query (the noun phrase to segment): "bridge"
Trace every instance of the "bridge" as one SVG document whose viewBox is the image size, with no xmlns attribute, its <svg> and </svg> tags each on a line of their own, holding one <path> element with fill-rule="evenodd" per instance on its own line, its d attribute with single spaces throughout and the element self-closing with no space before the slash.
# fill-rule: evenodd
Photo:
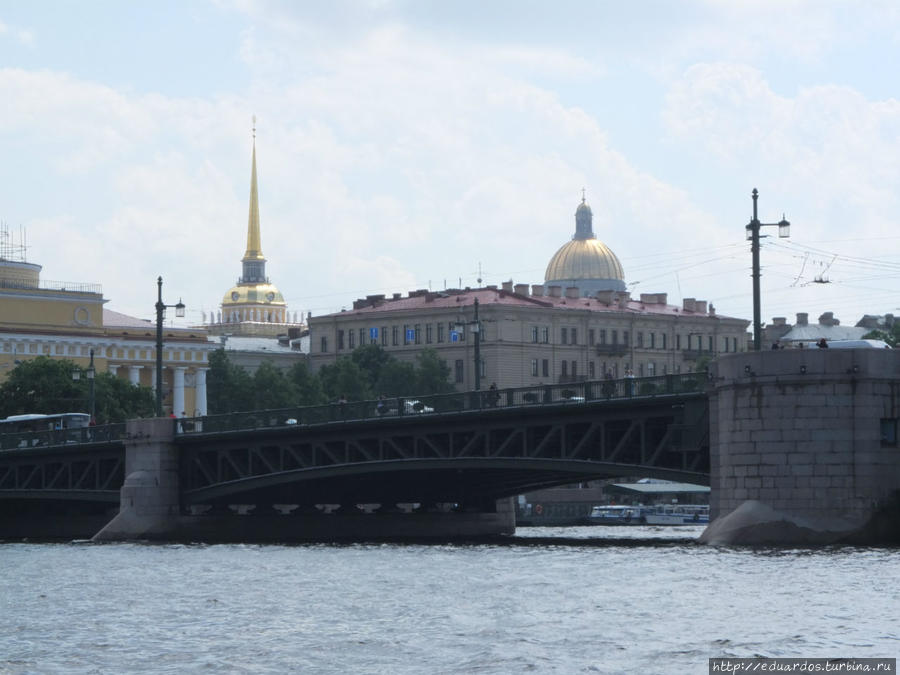
<svg viewBox="0 0 900 675">
<path fill-rule="evenodd" d="M 642 475 L 703 484 L 709 483 L 709 440 L 705 379 L 693 374 L 403 398 L 252 412 L 168 421 L 177 469 L 177 507 L 181 514 L 316 513 L 338 508 L 347 514 L 358 504 L 382 511 L 408 507 L 492 512 L 498 500 L 532 490 L 600 478 Z M 23 505 L 106 512 L 118 501 L 124 477 L 133 474 L 125 450 L 139 441 L 118 428 L 94 427 L 64 437 L 0 438 L 0 512 L 23 512 Z"/>
</svg>

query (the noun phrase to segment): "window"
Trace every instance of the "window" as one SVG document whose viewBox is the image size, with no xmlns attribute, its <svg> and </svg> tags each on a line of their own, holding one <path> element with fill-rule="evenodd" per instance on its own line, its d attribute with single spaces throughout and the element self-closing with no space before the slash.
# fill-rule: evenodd
<svg viewBox="0 0 900 675">
<path fill-rule="evenodd" d="M 344 350 L 344 330 L 337 330 L 337 339 L 336 341 L 338 350 Z M 352 332 L 351 337 L 352 339 Z"/>
<path fill-rule="evenodd" d="M 599 334 L 599 342 L 602 346 L 606 344 L 606 337 L 607 337 L 605 329 L 600 329 Z M 615 335 L 617 331 L 613 331 L 613 335 Z"/>
<path fill-rule="evenodd" d="M 431 344 L 433 341 L 433 325 L 429 323 L 430 324 L 426 324 L 426 344 Z"/>
<path fill-rule="evenodd" d="M 538 376 L 538 360 L 536 359 L 532 359 L 531 362 L 531 375 L 535 377 Z"/>
<path fill-rule="evenodd" d="M 455 383 L 464 383 L 464 363 L 462 359 L 456 359 L 455 362 Z"/>
<path fill-rule="evenodd" d="M 386 326 L 382 326 L 380 330 L 381 338 L 381 345 L 383 346 L 387 346 L 387 328 Z"/>
<path fill-rule="evenodd" d="M 638 366 L 638 376 L 640 377 L 644 377 L 644 365 L 645 364 L 641 363 Z"/>
<path fill-rule="evenodd" d="M 589 329 L 588 332 L 588 344 L 592 347 L 595 343 L 595 330 L 593 329 Z"/>
<path fill-rule="evenodd" d="M 399 327 L 395 325 L 391 327 L 392 337 L 392 345 L 397 347 L 398 343 L 398 337 Z"/>
<path fill-rule="evenodd" d="M 655 363 L 653 362 L 649 362 L 647 368 L 647 372 L 648 376 L 652 377 L 655 376 L 656 372 Z"/>
<path fill-rule="evenodd" d="M 355 334 L 353 330 L 348 330 L 348 346 L 351 351 L 355 348 Z M 341 336 L 339 336 L 339 344 L 341 340 Z M 343 348 L 340 345 L 339 348 Z"/>
<path fill-rule="evenodd" d="M 714 349 L 713 336 L 708 336 L 708 348 L 710 352 L 714 351 Z"/>
<path fill-rule="evenodd" d="M 538 327 L 536 326 L 532 326 L 531 329 L 531 342 L 534 343 L 538 343 Z"/>
<path fill-rule="evenodd" d="M 593 361 L 589 361 L 588 364 L 588 375 L 589 379 L 595 379 L 596 376 L 595 371 L 595 362 Z"/>
<path fill-rule="evenodd" d="M 651 349 L 656 347 L 655 346 L 656 341 L 655 338 L 655 333 L 651 332 L 650 334 L 649 332 L 649 337 L 650 341 L 649 346 Z"/>
<path fill-rule="evenodd" d="M 549 343 L 549 327 L 543 327 L 542 330 L 542 339 L 541 341 L 546 344 Z"/>
<path fill-rule="evenodd" d="M 547 359 L 543 359 L 542 362 L 542 376 L 544 377 L 548 377 L 549 375 L 549 360 Z"/>
<path fill-rule="evenodd" d="M 568 362 L 564 359 L 561 363 L 561 376 L 563 377 L 567 377 L 568 373 Z"/>
<path fill-rule="evenodd" d="M 643 336 L 643 332 L 637 332 L 636 335 L 636 346 L 642 349 L 644 341 Z"/>
<path fill-rule="evenodd" d="M 667 346 L 667 335 L 668 334 L 665 333 L 661 334 L 661 348 L 666 350 Z"/>
<path fill-rule="evenodd" d="M 362 346 L 366 344 L 367 340 L 366 341 L 366 336 L 367 332 L 365 328 L 360 328 L 359 331 L 359 345 Z"/>
<path fill-rule="evenodd" d="M 627 346 L 631 343 L 629 342 L 630 338 L 629 331 L 623 331 L 623 339 L 622 344 L 626 346 Z M 616 343 L 615 338 L 613 341 L 614 345 Z"/>
<path fill-rule="evenodd" d="M 410 334 L 410 329 L 408 324 L 403 324 L 403 344 L 406 345 L 410 344 L 410 337 L 412 337 Z"/>
<path fill-rule="evenodd" d="M 480 362 L 480 377 L 483 378 L 485 377 L 485 366 L 486 362 L 483 358 Z"/>
<path fill-rule="evenodd" d="M 415 324 L 414 329 L 414 344 L 421 344 L 421 333 L 420 324 Z"/>
<path fill-rule="evenodd" d="M 732 337 L 733 342 L 732 343 L 733 347 L 732 351 L 737 353 L 738 349 L 737 344 L 738 340 L 735 336 L 733 339 Z"/>
<path fill-rule="evenodd" d="M 881 446 L 897 446 L 897 418 L 882 418 L 880 421 L 880 430 Z"/>
<path fill-rule="evenodd" d="M 574 345 L 577 344 L 577 329 L 573 327 L 570 332 L 570 343 Z"/>
<path fill-rule="evenodd" d="M 571 374 L 573 378 L 577 376 L 577 361 L 573 360 L 572 362 L 571 360 Z"/>
<path fill-rule="evenodd" d="M 444 343 L 445 332 L 445 328 L 443 323 L 437 323 L 437 343 Z"/>
<path fill-rule="evenodd" d="M 459 327 L 457 331 L 458 339 L 459 341 L 464 342 L 466 339 L 466 324 L 459 324 Z M 451 330 L 455 330 L 453 329 L 454 324 L 450 323 Z"/>
<path fill-rule="evenodd" d="M 567 344 L 568 336 L 568 330 L 566 327 L 562 327 L 561 330 L 561 344 L 564 344 L 563 345 Z"/>
<path fill-rule="evenodd" d="M 681 336 L 680 334 L 676 334 L 676 349 L 679 350 L 681 349 Z"/>
<path fill-rule="evenodd" d="M 322 336 L 320 340 L 320 352 L 324 353 L 328 351 L 327 346 L 327 338 L 326 336 Z"/>
</svg>

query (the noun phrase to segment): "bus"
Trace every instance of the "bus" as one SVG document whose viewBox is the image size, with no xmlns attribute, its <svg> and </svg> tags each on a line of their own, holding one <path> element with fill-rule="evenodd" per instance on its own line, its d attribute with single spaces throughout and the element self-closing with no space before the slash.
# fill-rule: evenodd
<svg viewBox="0 0 900 675">
<path fill-rule="evenodd" d="M 54 444 L 60 442 L 69 442 L 79 440 L 84 432 L 79 430 L 90 426 L 90 415 L 83 413 L 58 413 L 56 414 L 23 414 L 10 416 L 4 419 L 0 419 L 0 449 Z"/>
</svg>

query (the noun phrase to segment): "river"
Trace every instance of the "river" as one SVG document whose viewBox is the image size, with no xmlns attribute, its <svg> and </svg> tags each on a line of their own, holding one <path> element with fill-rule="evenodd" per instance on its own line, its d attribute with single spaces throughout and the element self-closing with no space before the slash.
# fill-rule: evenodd
<svg viewBox="0 0 900 675">
<path fill-rule="evenodd" d="M 692 542 L 703 528 L 520 528 L 516 537 L 490 543 L 306 545 L 199 545 L 0 542 L 0 673 L 557 673 L 706 673 L 710 656 L 895 657 L 900 651 L 900 549 L 834 547 L 810 549 L 712 548 Z"/>
</svg>

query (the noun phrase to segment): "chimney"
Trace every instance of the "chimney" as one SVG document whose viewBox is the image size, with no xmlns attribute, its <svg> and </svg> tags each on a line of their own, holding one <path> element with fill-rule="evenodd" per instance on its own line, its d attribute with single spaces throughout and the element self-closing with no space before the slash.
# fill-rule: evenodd
<svg viewBox="0 0 900 675">
<path fill-rule="evenodd" d="M 696 303 L 696 312 L 700 314 L 707 314 L 707 301 L 701 301 L 697 300 Z"/>
<path fill-rule="evenodd" d="M 808 325 L 808 313 L 796 313 L 796 325 Z"/>
<path fill-rule="evenodd" d="M 510 281 L 506 281 L 502 282 L 502 290 L 506 292 L 513 292 L 513 284 L 512 280 L 508 280 Z"/>
<path fill-rule="evenodd" d="M 786 324 L 786 317 L 773 317 L 772 321 L 772 325 L 776 327 L 785 326 Z"/>
<path fill-rule="evenodd" d="M 533 284 L 531 287 L 533 296 L 542 297 L 544 294 L 544 286 L 540 284 Z"/>
<path fill-rule="evenodd" d="M 603 291 L 598 291 L 595 295 L 598 301 L 607 305 L 611 305 L 613 301 L 614 291 L 610 290 L 605 290 Z"/>
<path fill-rule="evenodd" d="M 839 320 L 835 319 L 833 313 L 829 311 L 824 313 L 819 317 L 818 321 L 820 325 L 833 326 L 839 325 Z"/>
<path fill-rule="evenodd" d="M 580 295 L 578 287 L 573 286 L 565 288 L 565 297 L 569 299 L 577 299 Z"/>
<path fill-rule="evenodd" d="M 709 305 L 709 314 L 715 317 L 716 311 L 714 306 L 711 302 Z"/>
<path fill-rule="evenodd" d="M 514 291 L 517 295 L 528 296 L 529 294 L 529 288 L 528 284 L 514 284 Z"/>
<path fill-rule="evenodd" d="M 393 292 L 392 299 L 395 300 L 399 300 L 402 296 L 402 294 L 397 292 L 395 292 L 394 294 Z"/>
<path fill-rule="evenodd" d="M 548 285 L 549 296 L 552 297 L 557 298 L 561 297 L 562 293 L 562 287 L 558 285 Z"/>
<path fill-rule="evenodd" d="M 693 298 L 683 298 L 683 311 L 694 312 L 696 311 L 696 300 Z"/>
</svg>

